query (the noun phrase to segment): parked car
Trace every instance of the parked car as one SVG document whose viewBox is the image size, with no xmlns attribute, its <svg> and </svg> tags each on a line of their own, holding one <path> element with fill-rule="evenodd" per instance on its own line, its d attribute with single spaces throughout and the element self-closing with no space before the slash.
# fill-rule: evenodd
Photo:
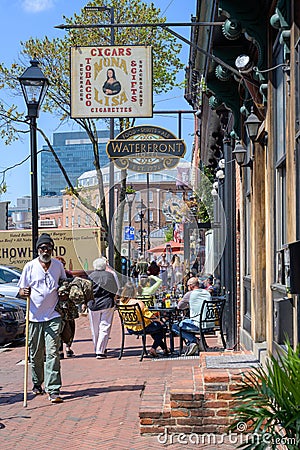
<svg viewBox="0 0 300 450">
<path fill-rule="evenodd" d="M 4 344 L 6 343 L 15 341 L 16 339 L 23 338 L 25 334 L 25 317 L 23 309 L 20 306 L 11 304 L 5 297 L 0 299 L 0 344 Z"/>
<path fill-rule="evenodd" d="M 22 271 L 20 268 L 13 266 L 4 265 L 0 265 L 0 294 L 7 296 L 16 297 L 18 296 L 19 289 L 17 286 L 17 282 L 19 281 Z"/>
<path fill-rule="evenodd" d="M 27 305 L 26 299 L 20 297 L 16 297 L 7 295 L 4 295 L 0 293 L 0 303 L 3 299 L 5 303 L 6 302 L 7 302 L 13 305 L 21 307 L 25 315 L 26 315 L 26 311 Z"/>
<path fill-rule="evenodd" d="M 4 265 L 0 265 L 0 280 L 2 280 L 7 283 L 16 283 L 18 282 L 22 272 L 22 269 L 18 268 L 19 267 Z"/>
<path fill-rule="evenodd" d="M 17 297 L 19 292 L 19 287 L 18 289 L 17 283 L 11 283 L 5 282 L 0 279 L 0 294 L 1 294 L 5 296 Z"/>
</svg>

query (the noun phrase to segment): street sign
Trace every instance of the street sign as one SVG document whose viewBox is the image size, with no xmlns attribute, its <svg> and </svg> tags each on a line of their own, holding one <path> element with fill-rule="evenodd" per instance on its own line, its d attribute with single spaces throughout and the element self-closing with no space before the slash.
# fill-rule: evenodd
<svg viewBox="0 0 300 450">
<path fill-rule="evenodd" d="M 124 227 L 124 240 L 134 240 L 135 236 L 135 232 L 134 227 L 131 227 L 128 226 Z"/>
</svg>

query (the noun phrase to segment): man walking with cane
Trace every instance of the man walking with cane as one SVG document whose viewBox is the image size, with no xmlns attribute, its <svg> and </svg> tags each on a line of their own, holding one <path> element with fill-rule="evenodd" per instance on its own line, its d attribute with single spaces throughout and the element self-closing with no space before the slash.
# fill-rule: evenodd
<svg viewBox="0 0 300 450">
<path fill-rule="evenodd" d="M 60 396 L 61 380 L 59 351 L 60 341 L 61 316 L 55 309 L 58 299 L 58 294 L 57 292 L 59 280 L 66 278 L 64 267 L 61 262 L 52 257 L 54 246 L 54 242 L 49 234 L 44 233 L 38 238 L 37 245 L 38 257 L 31 261 L 25 265 L 20 279 L 18 283 L 19 291 L 19 295 L 25 297 L 30 297 L 29 318 L 29 343 L 33 385 L 32 392 L 37 395 L 44 393 L 42 385 L 45 380 L 45 389 L 49 396 L 49 400 L 53 403 L 59 403 L 63 401 Z M 43 361 L 46 355 L 46 362 Z"/>
</svg>

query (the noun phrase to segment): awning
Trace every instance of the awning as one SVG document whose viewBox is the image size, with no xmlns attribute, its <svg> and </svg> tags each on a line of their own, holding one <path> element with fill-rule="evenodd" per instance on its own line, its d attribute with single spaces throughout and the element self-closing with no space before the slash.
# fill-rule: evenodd
<svg viewBox="0 0 300 450">
<path fill-rule="evenodd" d="M 152 249 L 146 250 L 150 253 L 166 253 L 167 250 L 169 250 L 173 253 L 179 253 L 183 252 L 184 246 L 184 244 L 173 241 L 169 241 L 156 247 L 150 248 Z"/>
</svg>

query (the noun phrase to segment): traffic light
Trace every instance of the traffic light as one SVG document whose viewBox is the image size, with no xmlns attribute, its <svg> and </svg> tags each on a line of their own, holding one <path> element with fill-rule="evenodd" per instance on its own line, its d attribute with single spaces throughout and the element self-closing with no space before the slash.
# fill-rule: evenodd
<svg viewBox="0 0 300 450">
<path fill-rule="evenodd" d="M 127 275 L 127 266 L 128 262 L 126 257 L 123 256 L 121 259 L 121 271 L 122 275 Z"/>
</svg>

